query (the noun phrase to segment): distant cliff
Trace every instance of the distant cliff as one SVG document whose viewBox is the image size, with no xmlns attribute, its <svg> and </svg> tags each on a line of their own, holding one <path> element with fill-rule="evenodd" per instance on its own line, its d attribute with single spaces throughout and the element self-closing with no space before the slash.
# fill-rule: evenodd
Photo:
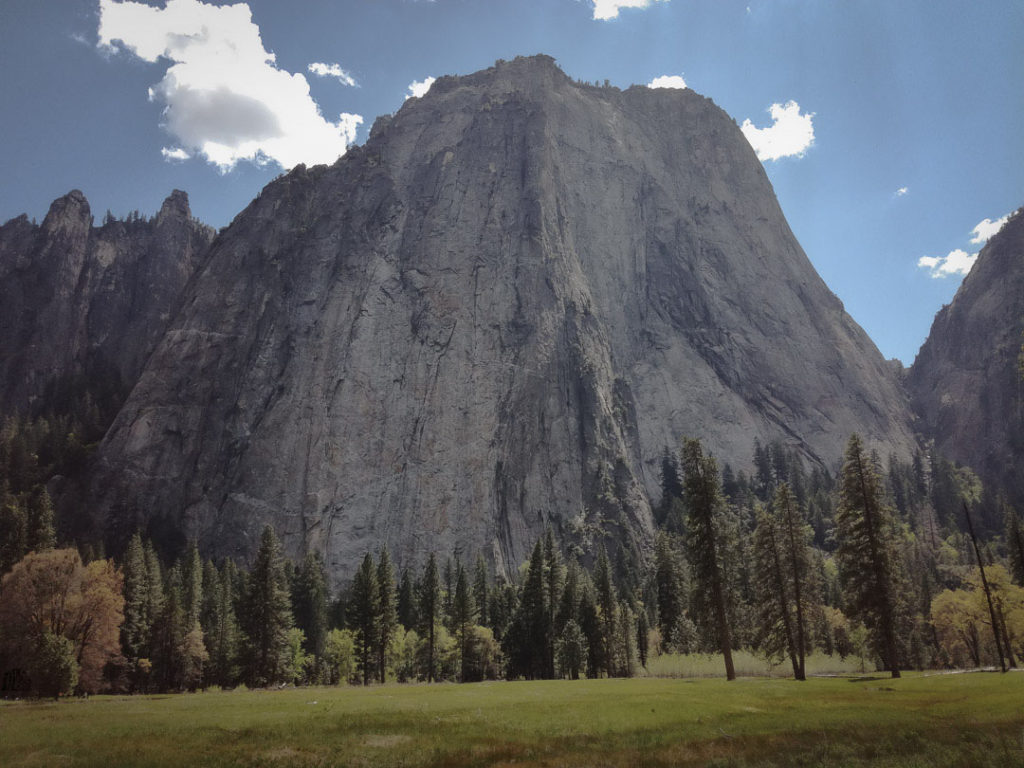
<svg viewBox="0 0 1024 768">
<path fill-rule="evenodd" d="M 192 219 L 186 193 L 175 190 L 166 200 L 154 219 L 112 220 L 96 228 L 87 200 L 77 189 L 54 201 L 40 227 L 22 216 L 5 223 L 0 232 L 0 413 L 30 412 L 48 390 L 63 388 L 76 377 L 116 389 L 126 395 L 164 331 L 201 254 L 213 238 L 214 230 Z"/>
<path fill-rule="evenodd" d="M 934 439 L 938 451 L 950 459 L 972 467 L 990 489 L 1003 492 L 1018 508 L 1024 508 L 1024 389 L 1017 364 L 1024 336 L 1024 214 L 1018 212 L 990 239 L 952 301 L 937 314 L 928 337 L 911 368 L 907 381 L 916 407 L 922 418 L 921 430 Z"/>
</svg>

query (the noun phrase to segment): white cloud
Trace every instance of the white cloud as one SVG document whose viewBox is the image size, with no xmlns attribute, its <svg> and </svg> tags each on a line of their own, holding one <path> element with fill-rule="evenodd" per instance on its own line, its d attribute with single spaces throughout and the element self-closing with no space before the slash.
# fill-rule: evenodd
<svg viewBox="0 0 1024 768">
<path fill-rule="evenodd" d="M 656 77 L 646 87 L 653 88 L 686 89 L 688 87 L 684 79 L 681 75 L 664 75 Z"/>
<path fill-rule="evenodd" d="M 970 254 L 961 249 L 955 249 L 943 257 L 934 257 L 924 256 L 918 259 L 917 265 L 922 268 L 929 269 L 931 278 L 942 278 L 954 275 L 967 275 L 977 258 L 978 253 Z"/>
<path fill-rule="evenodd" d="M 190 153 L 180 147 L 172 147 L 174 148 L 163 147 L 160 152 L 166 161 L 183 161 L 191 158 Z"/>
<path fill-rule="evenodd" d="M 621 8 L 637 8 L 641 9 L 646 8 L 654 2 L 668 2 L 668 0 L 592 0 L 594 6 L 593 13 L 593 19 L 598 20 L 607 20 L 617 18 Z"/>
<path fill-rule="evenodd" d="M 333 63 L 329 64 L 321 62 L 315 62 L 308 65 L 308 71 L 320 77 L 333 77 L 337 79 L 344 85 L 356 87 L 357 83 L 355 79 L 337 63 Z"/>
<path fill-rule="evenodd" d="M 1008 219 L 1010 215 L 1006 215 L 998 219 L 992 220 L 986 218 L 977 224 L 972 230 L 971 244 L 984 244 L 1001 229 Z"/>
<path fill-rule="evenodd" d="M 193 150 L 226 172 L 242 159 L 262 163 L 273 161 L 288 169 L 300 163 L 311 164 L 334 162 L 354 140 L 356 129 L 363 117 L 342 113 L 336 123 L 325 119 L 310 95 L 308 82 L 302 74 L 292 74 L 275 66 L 275 55 L 266 50 L 247 3 L 217 6 L 196 0 L 167 0 L 164 9 L 132 1 L 100 0 L 99 47 L 108 51 L 116 44 L 147 62 L 171 62 L 162 80 L 148 91 L 152 100 L 164 103 L 164 126 L 186 151 Z"/>
<path fill-rule="evenodd" d="M 773 124 L 762 129 L 755 127 L 749 119 L 744 120 L 741 129 L 761 161 L 775 160 L 785 157 L 802 157 L 814 141 L 814 132 L 812 120 L 814 113 L 801 114 L 799 104 L 792 100 L 783 105 L 776 103 L 772 104 L 769 109 Z"/>
<path fill-rule="evenodd" d="M 437 79 L 434 77 L 428 77 L 421 81 L 413 81 L 408 87 L 408 92 L 405 98 L 417 97 L 418 98 L 424 96 L 429 90 L 432 85 Z"/>
<path fill-rule="evenodd" d="M 908 187 L 905 186 L 898 189 L 895 194 L 898 198 L 906 195 L 909 191 Z"/>
</svg>

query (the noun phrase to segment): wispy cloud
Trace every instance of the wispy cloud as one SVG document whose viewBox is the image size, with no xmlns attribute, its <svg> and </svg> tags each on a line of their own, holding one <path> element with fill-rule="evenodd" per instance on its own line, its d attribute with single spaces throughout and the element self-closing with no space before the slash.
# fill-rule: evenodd
<svg viewBox="0 0 1024 768">
<path fill-rule="evenodd" d="M 972 236 L 970 240 L 970 244 L 984 244 L 1001 229 L 1009 219 L 1009 214 L 994 220 L 985 218 L 972 229 Z"/>
<path fill-rule="evenodd" d="M 662 75 L 653 79 L 646 87 L 653 88 L 684 89 L 688 87 L 684 79 L 681 75 Z"/>
<path fill-rule="evenodd" d="M 432 85 L 437 79 L 434 77 L 428 77 L 421 81 L 413 81 L 408 87 L 408 91 L 405 97 L 406 99 L 414 97 L 418 98 L 424 96 L 429 90 Z"/>
<path fill-rule="evenodd" d="M 896 190 L 895 194 L 897 197 L 901 197 L 907 195 L 909 191 L 908 187 L 904 186 Z"/>
<path fill-rule="evenodd" d="M 191 158 L 190 153 L 180 147 L 175 147 L 171 148 L 167 147 L 163 147 L 161 150 L 161 154 L 166 161 L 183 161 Z"/>
<path fill-rule="evenodd" d="M 787 157 L 803 157 L 808 148 L 814 144 L 813 113 L 802 113 L 798 103 L 791 100 L 784 105 L 777 103 L 772 104 L 768 110 L 772 119 L 772 124 L 764 128 L 756 128 L 748 118 L 742 123 L 741 129 L 761 161 L 772 161 Z"/>
<path fill-rule="evenodd" d="M 335 78 L 344 85 L 348 86 L 357 87 L 357 83 L 350 73 L 341 68 L 340 64 L 336 63 L 331 63 L 315 62 L 308 65 L 308 71 L 313 74 L 322 77 L 331 77 Z"/>
<path fill-rule="evenodd" d="M 608 20 L 617 18 L 619 14 L 620 9 L 627 8 L 643 9 L 648 7 L 655 2 L 668 2 L 668 0 L 592 0 L 593 4 L 593 19 L 598 20 Z"/>
<path fill-rule="evenodd" d="M 197 153 L 226 172 L 242 159 L 262 163 L 273 161 L 287 169 L 300 163 L 313 164 L 334 162 L 354 140 L 361 116 L 343 112 L 334 123 L 324 118 L 309 91 L 309 84 L 301 73 L 292 74 L 275 66 L 275 55 L 266 50 L 248 4 L 216 5 L 194 0 L 168 0 L 163 8 L 132 1 L 100 0 L 99 45 L 102 50 L 122 49 L 146 61 L 170 63 L 162 80 L 149 90 L 151 100 L 163 103 L 164 128 L 181 144 L 177 149 Z"/>
</svg>

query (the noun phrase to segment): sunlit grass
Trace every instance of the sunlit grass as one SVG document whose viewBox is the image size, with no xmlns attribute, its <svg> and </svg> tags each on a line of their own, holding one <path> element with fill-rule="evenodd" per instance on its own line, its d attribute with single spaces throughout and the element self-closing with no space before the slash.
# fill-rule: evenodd
<svg viewBox="0 0 1024 768">
<path fill-rule="evenodd" d="M 9 703 L 0 705 L 0 765 L 5 766 L 279 766 L 472 766 L 512 764 L 534 766 L 658 766 L 681 765 L 746 766 L 1024 766 L 1024 674 L 977 674 L 941 676 L 815 678 L 801 683 L 785 679 L 747 678 L 728 683 L 721 679 L 642 679 L 487 683 L 219 692 L 176 696 L 102 697 L 53 703 Z"/>
<path fill-rule="evenodd" d="M 649 659 L 645 674 L 655 677 L 675 677 L 682 678 L 705 677 L 719 677 L 724 675 L 724 660 L 720 654 L 665 654 Z M 746 651 L 734 651 L 733 662 L 737 675 L 745 677 L 792 677 L 792 666 L 788 659 L 780 663 L 771 663 L 765 658 Z M 860 659 L 850 656 L 845 659 L 821 654 L 812 654 L 805 659 L 805 670 L 808 675 L 839 675 L 862 674 L 873 668 L 864 665 Z"/>
</svg>

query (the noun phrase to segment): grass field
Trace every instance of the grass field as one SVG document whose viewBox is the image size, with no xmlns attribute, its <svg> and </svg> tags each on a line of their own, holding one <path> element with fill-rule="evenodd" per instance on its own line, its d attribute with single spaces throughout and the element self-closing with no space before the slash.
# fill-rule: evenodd
<svg viewBox="0 0 1024 768">
<path fill-rule="evenodd" d="M 956 675 L 811 679 L 805 683 L 779 679 L 639 679 L 427 685 L 220 692 L 165 696 L 107 697 L 44 703 L 0 702 L 0 766 L 270 766 L 792 766 L 1024 766 L 1024 674 L 977 673 Z"/>
</svg>

